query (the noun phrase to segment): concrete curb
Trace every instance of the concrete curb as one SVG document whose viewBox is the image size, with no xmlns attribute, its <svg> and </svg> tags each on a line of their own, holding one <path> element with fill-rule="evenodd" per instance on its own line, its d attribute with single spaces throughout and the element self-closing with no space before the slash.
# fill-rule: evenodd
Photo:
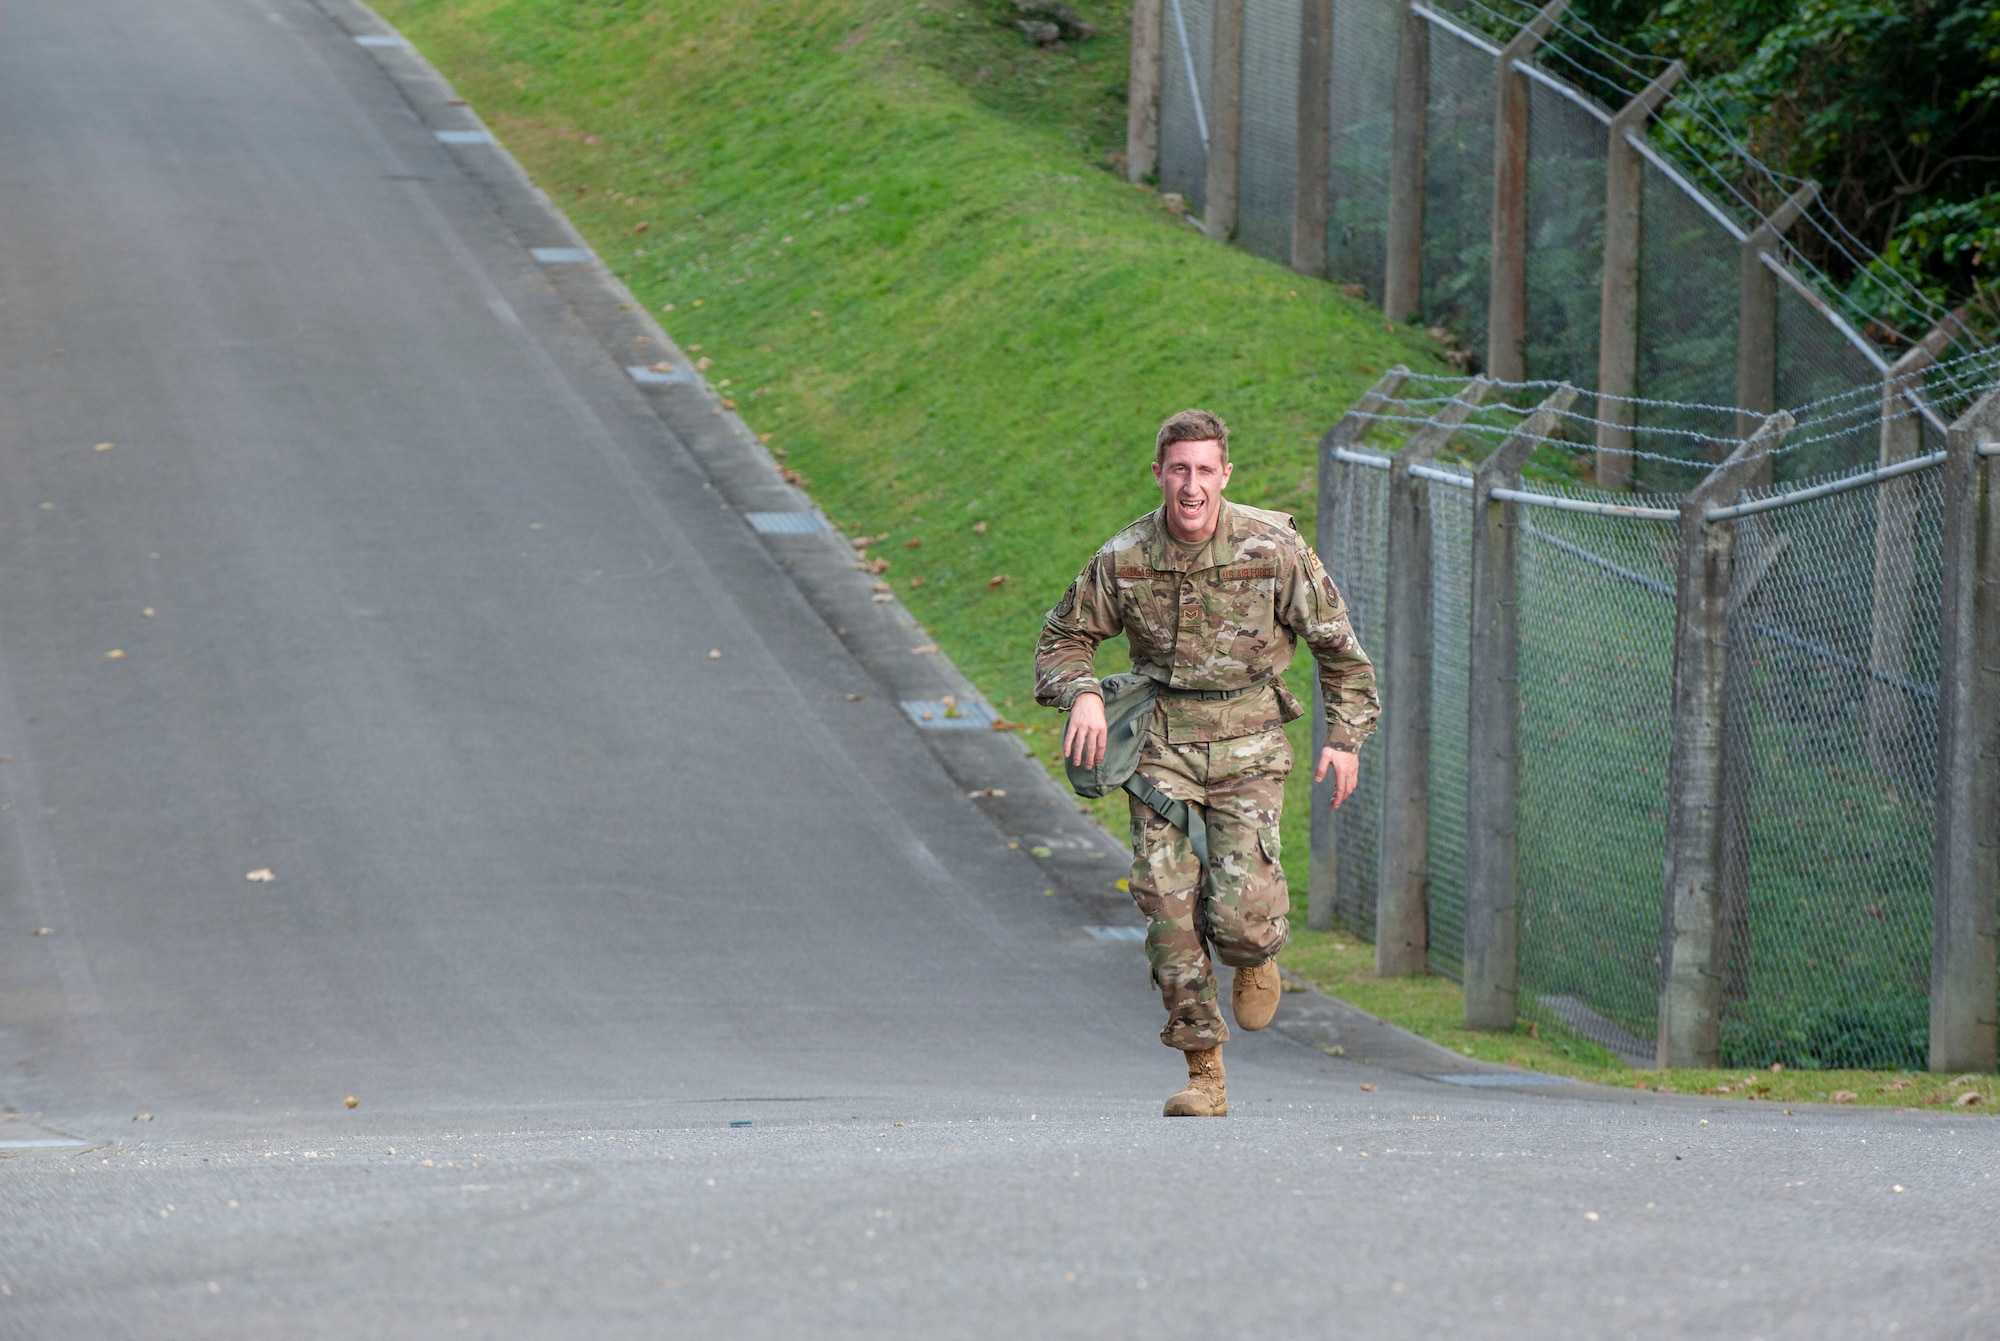
<svg viewBox="0 0 2000 1341">
<path fill-rule="evenodd" d="M 542 265 L 542 271 L 609 358 L 628 372 L 664 364 L 665 372 L 632 379 L 670 435 L 686 447 L 727 505 L 741 514 L 782 513 L 814 518 L 821 530 L 758 535 L 810 604 L 881 687 L 898 702 L 934 702 L 949 697 L 989 712 L 980 693 L 897 599 L 882 600 L 851 547 L 802 490 L 786 481 L 776 460 L 548 197 L 418 49 L 360 0 L 313 0 L 322 15 L 362 47 L 469 180 L 485 189 L 505 226 L 526 250 L 562 249 L 586 259 Z M 1010 734 L 984 729 L 923 729 L 911 721 L 950 776 L 1011 841 L 1027 852 L 1048 851 L 1036 861 L 1051 889 L 1079 903 L 1089 924 L 1137 925 L 1137 910 L 1114 883 L 1125 874 L 1129 855 Z"/>
</svg>

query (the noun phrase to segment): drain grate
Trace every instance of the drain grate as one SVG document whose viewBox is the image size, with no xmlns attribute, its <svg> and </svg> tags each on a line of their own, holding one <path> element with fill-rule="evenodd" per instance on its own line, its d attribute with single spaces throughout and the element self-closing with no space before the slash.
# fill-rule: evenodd
<svg viewBox="0 0 2000 1341">
<path fill-rule="evenodd" d="M 821 533 L 829 528 L 825 518 L 816 512 L 794 511 L 790 512 L 750 512 L 745 514 L 753 528 L 759 533 L 777 535 L 801 535 Z"/>
<path fill-rule="evenodd" d="M 698 375 L 691 365 L 682 365 L 663 370 L 651 366 L 629 365 L 627 371 L 634 381 L 644 385 L 693 385 L 698 379 Z M 547 259 L 537 254 L 538 261 Z"/>
<path fill-rule="evenodd" d="M 990 709 L 977 700 L 961 701 L 951 705 L 941 700 L 903 700 L 900 706 L 916 725 L 925 729 L 954 730 L 989 730 L 994 719 Z"/>
</svg>

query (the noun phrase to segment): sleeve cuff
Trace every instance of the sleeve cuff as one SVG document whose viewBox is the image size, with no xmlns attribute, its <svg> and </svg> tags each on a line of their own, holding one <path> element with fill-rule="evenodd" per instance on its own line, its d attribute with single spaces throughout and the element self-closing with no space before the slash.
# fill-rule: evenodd
<svg viewBox="0 0 2000 1341">
<path fill-rule="evenodd" d="M 1328 723 L 1326 735 L 1323 743 L 1325 747 L 1345 752 L 1356 753 L 1367 738 L 1368 732 L 1358 730 L 1343 722 L 1333 721 Z"/>
<path fill-rule="evenodd" d="M 1056 706 L 1059 710 L 1067 712 L 1073 709 L 1077 697 L 1085 693 L 1095 694 L 1102 699 L 1103 695 L 1100 681 L 1094 677 L 1083 677 L 1065 687 L 1058 696 Z"/>
</svg>

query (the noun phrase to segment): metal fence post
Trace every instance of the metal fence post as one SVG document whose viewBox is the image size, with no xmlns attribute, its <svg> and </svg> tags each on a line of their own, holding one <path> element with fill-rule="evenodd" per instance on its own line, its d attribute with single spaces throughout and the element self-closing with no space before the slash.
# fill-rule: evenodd
<svg viewBox="0 0 2000 1341">
<path fill-rule="evenodd" d="M 1140 184 L 1155 174 L 1158 168 L 1160 95 L 1163 76 L 1163 0 L 1133 0 L 1128 93 L 1128 118 L 1126 160 L 1127 181 Z"/>
<path fill-rule="evenodd" d="M 1429 462 L 1480 402 L 1491 383 L 1476 377 L 1404 443 L 1392 460 L 1389 504 L 1384 646 L 1378 679 L 1383 703 L 1383 805 L 1376 921 L 1376 972 L 1384 976 L 1425 972 L 1428 946 L 1428 784 L 1432 617 L 1430 514 L 1423 480 L 1410 474 L 1411 465 Z"/>
<path fill-rule="evenodd" d="M 1428 126 L 1430 24 L 1417 7 L 1416 0 L 1401 0 L 1399 22 L 1385 243 L 1384 314 L 1391 322 L 1401 322 L 1420 311 L 1422 300 L 1422 263 Z"/>
<path fill-rule="evenodd" d="M 1933 927 L 1929 1061 L 1932 1070 L 1991 1071 L 2000 1057 L 2000 961 L 1996 961 L 1996 900 L 2000 898 L 2000 390 L 1991 391 L 1949 427 L 1944 482 L 1943 584 L 1940 623 L 1940 706 L 1933 888 Z"/>
<path fill-rule="evenodd" d="M 1709 522 L 1705 513 L 1745 487 L 1792 426 L 1792 416 L 1783 412 L 1770 416 L 1685 498 L 1680 508 L 1663 921 L 1662 983 L 1658 1016 L 1658 1064 L 1663 1067 L 1714 1067 L 1717 1063 L 1726 941 L 1722 924 L 1724 803 L 1728 650 L 1734 521 Z"/>
<path fill-rule="evenodd" d="M 1327 221 L 1330 160 L 1331 84 L 1331 59 L 1333 0 L 1302 0 L 1298 84 L 1296 154 L 1292 240 L 1290 263 L 1294 271 L 1313 276 L 1324 276 L 1327 270 Z"/>
<path fill-rule="evenodd" d="M 1872 581 L 1871 667 L 1877 674 L 1868 681 L 1868 754 L 1877 767 L 1886 767 L 1905 742 L 1910 730 L 1909 700 L 1897 683 L 1908 675 L 1917 515 L 1917 481 L 1907 478 L 1886 481 L 1876 489 Z M 1956 317 L 1947 317 L 1897 360 L 1885 375 L 1882 387 L 1879 464 L 1886 467 L 1919 455 L 1923 449 L 1923 386 L 1925 370 L 1940 356 L 1958 329 Z"/>
<path fill-rule="evenodd" d="M 1740 245 L 1737 407 L 1739 440 L 1753 437 L 1776 405 L 1776 329 L 1778 302 L 1777 279 L 1764 262 L 1767 254 L 1778 250 L 1783 235 L 1818 194 L 1817 183 L 1808 183 L 1770 214 Z M 1765 482 L 1771 478 L 1767 460 L 1754 482 Z"/>
<path fill-rule="evenodd" d="M 1635 407 L 1629 400 L 1637 385 L 1638 325 L 1638 279 L 1642 222 L 1643 160 L 1627 136 L 1642 136 L 1646 123 L 1686 72 L 1682 62 L 1676 61 L 1611 118 L 1607 147 L 1602 289 L 1600 318 L 1596 484 L 1607 491 L 1630 487 Z"/>
<path fill-rule="evenodd" d="M 1570 0 L 1552 0 L 1504 45 L 1496 64 L 1490 279 L 1487 372 L 1499 381 L 1525 381 L 1524 355 L 1527 293 L 1526 272 L 1530 95 L 1527 77 L 1514 69 L 1515 62 L 1527 60 L 1568 5 Z"/>
<path fill-rule="evenodd" d="M 1517 565 L 1518 505 L 1492 499 L 1492 489 L 1518 487 L 1521 467 L 1540 441 L 1549 437 L 1579 392 L 1565 385 L 1550 395 L 1475 471 L 1472 509 L 1471 606 L 1468 719 L 1466 876 L 1463 975 L 1465 1024 L 1473 1029 L 1512 1029 L 1518 1014 L 1516 878 L 1519 680 L 1518 676 Z"/>
<path fill-rule="evenodd" d="M 1354 407 L 1321 438 L 1319 456 L 1315 549 L 1323 564 L 1330 568 L 1329 558 L 1339 541 L 1335 533 L 1335 511 L 1343 464 L 1333 455 L 1337 449 L 1357 444 L 1396 395 L 1409 373 L 1400 365 L 1382 376 Z M 1334 817 L 1331 805 L 1333 778 L 1314 784 L 1310 808 L 1310 834 L 1307 926 L 1317 931 L 1333 928 L 1338 896 L 1338 850 Z M 1311 757 L 1315 764 L 1325 743 L 1325 711 L 1316 677 L 1314 689 Z"/>
<path fill-rule="evenodd" d="M 1241 113 L 1241 91 L 1245 0 L 1215 0 L 1212 18 L 1209 125 L 1210 137 L 1206 169 L 1203 223 L 1206 234 L 1215 241 L 1230 241 L 1237 226 Z"/>
</svg>

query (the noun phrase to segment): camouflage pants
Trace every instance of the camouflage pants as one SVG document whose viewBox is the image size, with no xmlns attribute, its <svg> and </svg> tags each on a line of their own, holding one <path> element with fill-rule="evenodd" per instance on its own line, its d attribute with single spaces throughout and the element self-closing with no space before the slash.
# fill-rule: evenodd
<svg viewBox="0 0 2000 1341">
<path fill-rule="evenodd" d="M 1155 725 L 1143 743 L 1139 771 L 1170 797 L 1204 806 L 1212 880 L 1207 890 L 1188 836 L 1135 797 L 1130 798 L 1134 860 L 1129 884 L 1135 901 L 1148 920 L 1145 951 L 1169 1017 L 1160 1037 L 1170 1047 L 1190 1051 L 1216 1046 L 1228 1039 L 1208 947 L 1232 968 L 1252 967 L 1272 959 L 1288 940 L 1288 890 L 1279 861 L 1283 782 L 1294 764 L 1289 743 L 1280 729 L 1209 743 L 1172 744 Z"/>
</svg>

